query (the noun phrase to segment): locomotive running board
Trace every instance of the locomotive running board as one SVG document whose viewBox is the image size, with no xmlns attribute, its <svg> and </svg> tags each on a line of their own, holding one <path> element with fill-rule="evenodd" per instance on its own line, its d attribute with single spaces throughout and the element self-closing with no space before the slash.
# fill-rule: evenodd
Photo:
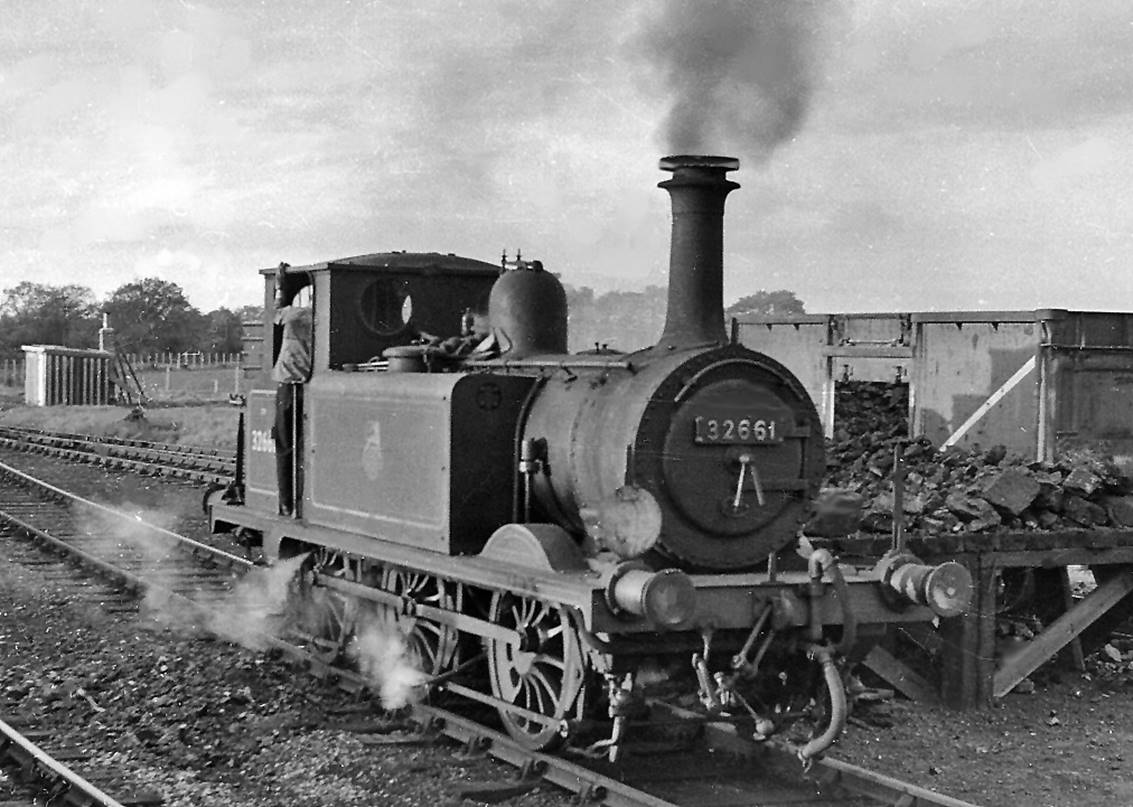
<svg viewBox="0 0 1133 807">
<path fill-rule="evenodd" d="M 590 569 L 572 570 L 534 567 L 481 556 L 453 556 L 373 537 L 305 523 L 297 519 L 258 514 L 242 506 L 213 502 L 211 523 L 245 527 L 262 532 L 266 557 L 277 558 L 283 539 L 322 546 L 391 566 L 406 568 L 445 579 L 457 579 L 468 585 L 558 603 L 578 611 L 587 630 L 625 634 L 656 632 L 657 627 L 643 619 L 627 620 L 613 613 L 606 601 L 606 576 Z M 698 613 L 710 614 L 715 630 L 747 630 L 769 602 L 777 603 L 778 628 L 804 627 L 812 617 L 810 603 L 804 595 L 809 578 L 807 572 L 781 572 L 773 576 L 763 573 L 689 575 L 697 592 Z M 927 607 L 912 605 L 898 609 L 882 598 L 883 585 L 875 575 L 851 573 L 847 568 L 844 572 L 851 603 L 840 603 L 837 592 L 830 589 L 817 603 L 817 616 L 824 625 L 843 625 L 843 610 L 852 610 L 859 625 L 883 623 L 926 622 L 934 616 Z M 697 630 L 697 618 L 675 630 Z"/>
</svg>

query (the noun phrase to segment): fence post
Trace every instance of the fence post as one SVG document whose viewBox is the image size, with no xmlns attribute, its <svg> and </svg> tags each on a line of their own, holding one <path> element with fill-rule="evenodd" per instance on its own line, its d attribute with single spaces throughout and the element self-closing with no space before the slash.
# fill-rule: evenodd
<svg viewBox="0 0 1133 807">
<path fill-rule="evenodd" d="M 171 368 L 167 363 L 165 369 L 164 389 L 168 393 L 171 387 Z"/>
</svg>

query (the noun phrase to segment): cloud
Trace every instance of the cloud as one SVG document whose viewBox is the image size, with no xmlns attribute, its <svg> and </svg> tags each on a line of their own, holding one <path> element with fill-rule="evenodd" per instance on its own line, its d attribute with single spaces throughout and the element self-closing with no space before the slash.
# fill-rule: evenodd
<svg viewBox="0 0 1133 807">
<path fill-rule="evenodd" d="M 157 277 L 181 286 L 190 300 L 206 299 L 211 301 L 204 310 L 220 307 L 237 308 L 243 305 L 257 303 L 262 299 L 263 281 L 256 271 L 264 265 L 242 265 L 240 259 L 223 248 L 207 249 L 162 249 L 139 255 L 132 268 L 133 280 L 149 277 Z"/>
<path fill-rule="evenodd" d="M 972 129 L 993 128 L 1034 129 L 1063 126 L 1065 121 L 1091 115 L 1133 112 L 1133 75 L 1127 55 L 1133 50 L 1133 11 L 1125 0 L 1097 0 L 1085 5 L 1060 0 L 944 1 L 917 8 L 876 0 L 860 0 L 852 5 L 851 22 L 830 60 L 827 103 L 840 123 L 869 130 L 906 130 L 920 126 L 951 125 Z"/>
<path fill-rule="evenodd" d="M 982 299 L 1009 308 L 1013 289 L 1067 297 L 1066 272 L 1128 263 L 1130 210 L 1123 200 L 1133 176 L 1125 137 L 1133 118 L 1133 28 L 1127 0 L 1026 0 L 895 4 L 882 0 L 810 0 L 796 4 L 711 2 L 723 15 L 684 16 L 696 4 L 534 0 L 343 4 L 290 0 L 269 4 L 116 0 L 96 5 L 44 0 L 7 9 L 0 77 L 0 155 L 13 193 L 0 195 L 0 261 L 6 285 L 24 279 L 65 282 L 77 264 L 96 290 L 110 291 L 140 273 L 168 273 L 202 309 L 215 307 L 221 289 L 248 289 L 250 303 L 260 299 L 256 267 L 400 248 L 451 251 L 493 261 L 503 247 L 539 256 L 567 279 L 656 282 L 667 263 L 667 197 L 655 188 L 664 120 L 674 105 L 709 116 L 711 125 L 679 142 L 732 152 L 744 160 L 725 226 L 729 293 L 774 286 L 798 289 L 806 301 L 870 307 Z M 994 269 L 997 288 L 989 296 L 980 287 Z"/>
<path fill-rule="evenodd" d="M 1037 186 L 1046 190 L 1057 190 L 1061 187 L 1095 176 L 1104 170 L 1112 168 L 1121 155 L 1110 141 L 1102 137 L 1094 136 L 1082 142 L 1064 149 L 1053 156 L 1042 160 L 1031 170 L 1031 177 Z"/>
</svg>

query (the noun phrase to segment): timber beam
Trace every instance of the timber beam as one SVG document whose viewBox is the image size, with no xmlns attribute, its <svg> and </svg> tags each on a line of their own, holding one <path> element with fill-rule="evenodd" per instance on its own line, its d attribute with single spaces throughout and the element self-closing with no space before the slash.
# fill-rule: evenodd
<svg viewBox="0 0 1133 807">
<path fill-rule="evenodd" d="M 993 696 L 999 698 L 1007 694 L 1021 681 L 1073 640 L 1088 627 L 1133 590 L 1133 570 L 1128 569 L 1104 582 L 1053 622 L 1010 657 L 1004 659 L 994 676 L 992 690 Z"/>
</svg>

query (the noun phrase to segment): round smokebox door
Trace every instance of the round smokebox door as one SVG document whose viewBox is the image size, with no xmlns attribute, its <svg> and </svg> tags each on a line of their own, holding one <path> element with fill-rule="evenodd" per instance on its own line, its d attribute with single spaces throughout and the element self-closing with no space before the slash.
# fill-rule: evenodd
<svg viewBox="0 0 1133 807">
<path fill-rule="evenodd" d="M 803 459 L 791 408 L 769 388 L 745 379 L 722 379 L 698 390 L 677 406 L 665 443 L 662 464 L 669 499 L 685 517 L 706 534 L 724 537 L 745 535 L 776 519 L 784 508 L 796 500 L 802 474 Z"/>
</svg>

